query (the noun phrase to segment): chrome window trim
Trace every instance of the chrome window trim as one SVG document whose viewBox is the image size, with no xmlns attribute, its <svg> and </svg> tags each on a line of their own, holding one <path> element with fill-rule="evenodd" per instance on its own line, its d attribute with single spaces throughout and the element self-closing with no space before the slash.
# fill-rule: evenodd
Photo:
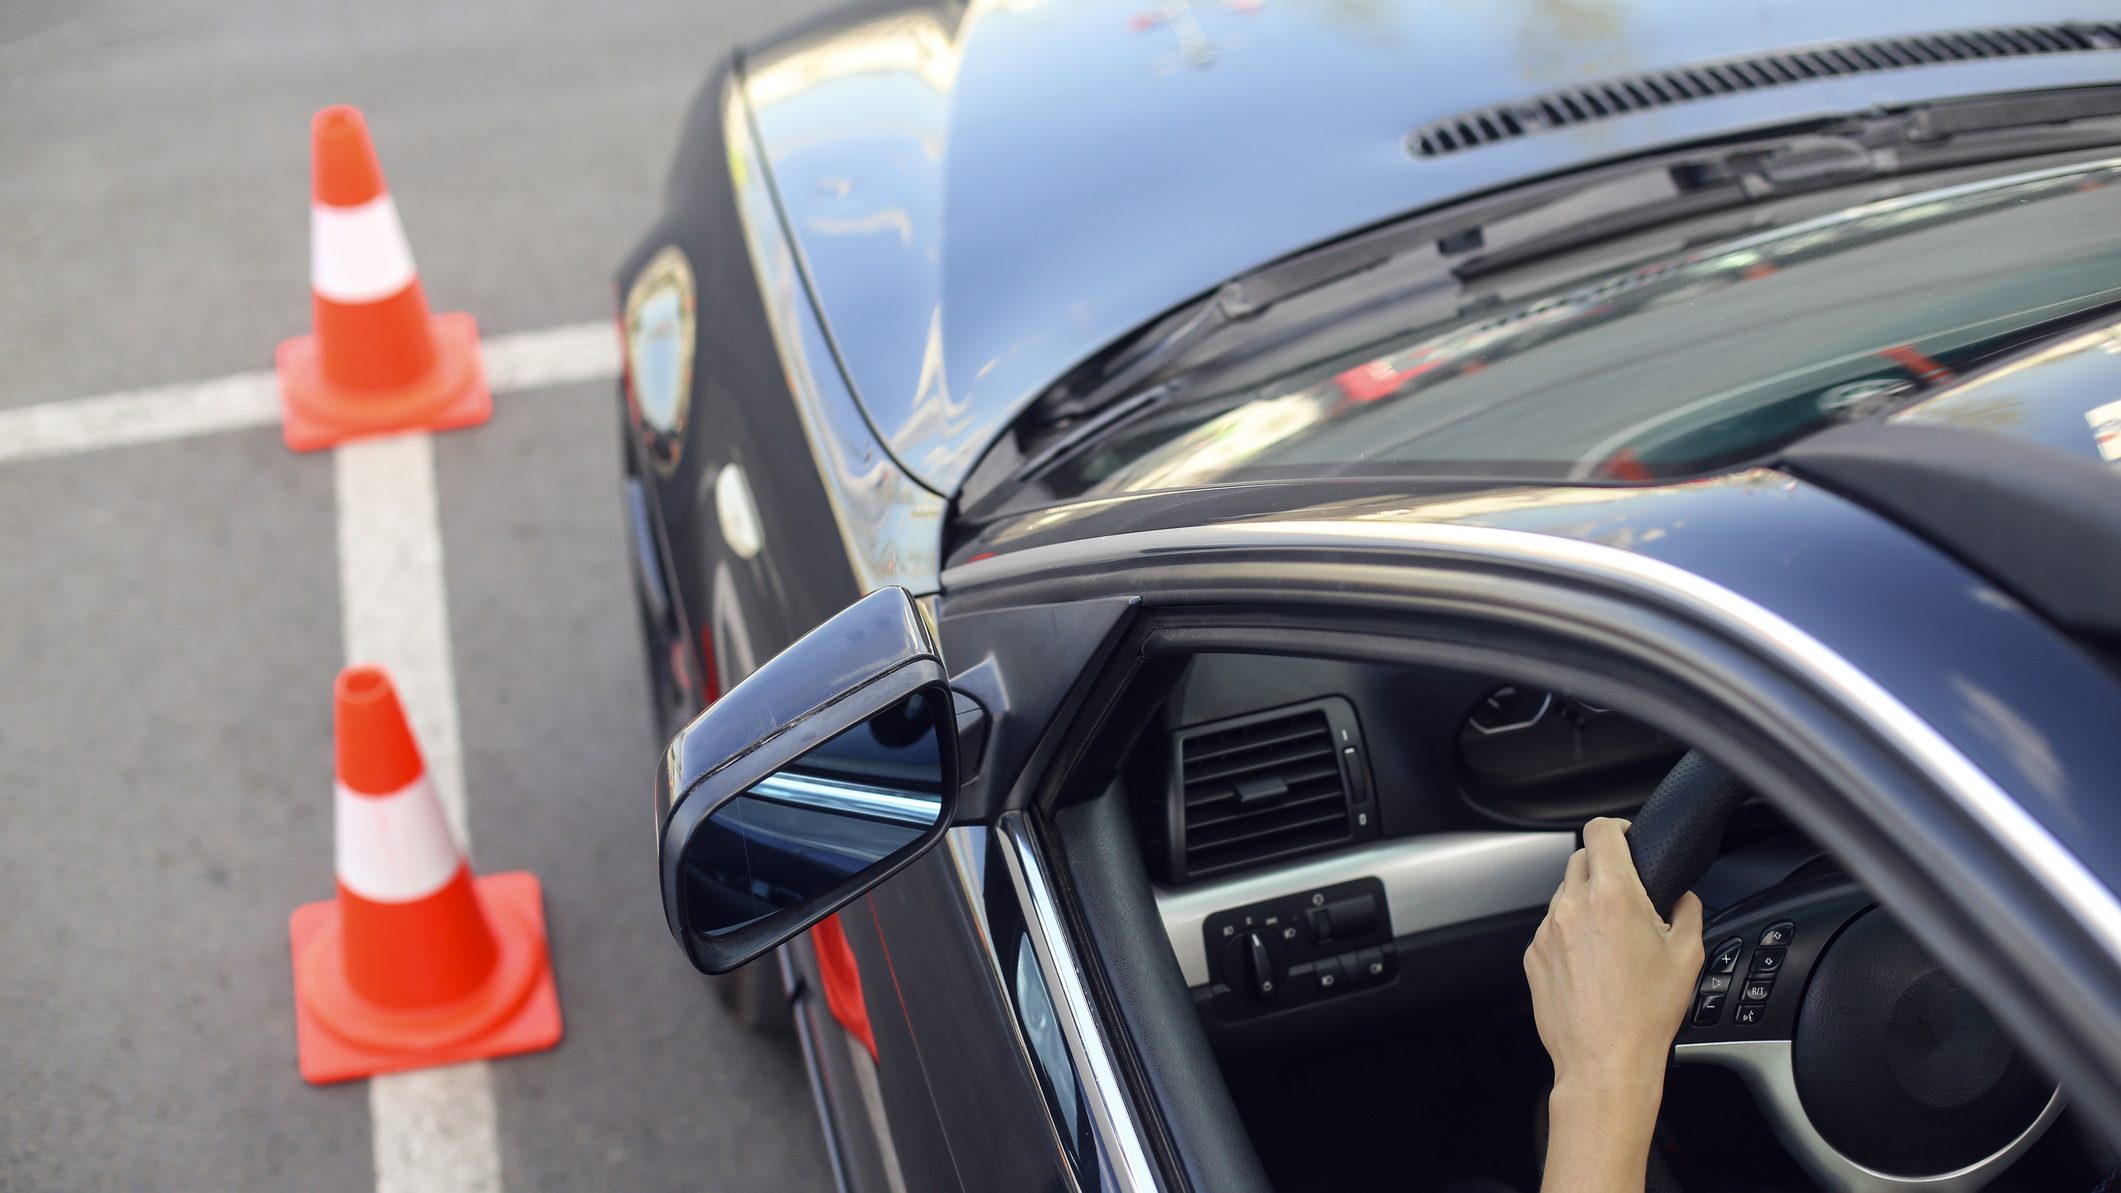
<svg viewBox="0 0 2121 1193">
<path fill-rule="evenodd" d="M 1673 1049 L 1676 1063 L 1716 1063 L 1741 1075 L 1775 1131 L 1786 1147 L 1824 1187 L 1847 1193 L 1960 1193 L 1980 1189 L 2028 1150 L 2058 1117 L 2067 1100 L 2057 1087 L 2040 1114 L 2021 1134 L 1989 1156 L 1961 1168 L 1929 1176 L 1907 1176 L 1879 1172 L 1845 1156 L 1821 1135 L 1804 1110 L 1795 1082 L 1790 1040 L 1751 1040 L 1680 1044 Z"/>
<path fill-rule="evenodd" d="M 1277 867 L 1176 888 L 1156 887 L 1154 899 L 1188 987 L 1205 986 L 1212 980 L 1202 927 L 1210 914 L 1359 878 L 1375 877 L 1383 881 L 1393 934 L 1403 936 L 1544 905 L 1553 897 L 1575 845 L 1574 832 L 1524 831 L 1440 833 L 1382 841 Z"/>
<path fill-rule="evenodd" d="M 1000 851 L 1045 983 L 1083 1091 L 1109 1177 L 1121 1193 L 1146 1193 L 1163 1188 L 1140 1126 L 1140 1121 L 1119 1075 L 1119 1065 L 1087 988 L 1025 813 L 1014 811 L 1003 814 L 994 825 Z M 998 944 L 989 936 L 990 949 Z"/>
<path fill-rule="evenodd" d="M 1537 566 L 1552 574 L 1620 589 L 1686 615 L 1797 669 L 1896 748 L 1977 825 L 2021 860 L 2027 875 L 2078 919 L 2113 963 L 2121 966 L 2121 901 L 2052 833 L 1930 724 L 1841 655 L 1786 619 L 1735 591 L 1668 563 L 1616 547 L 1533 532 L 1480 525 L 1348 520 L 1272 521 L 1137 532 L 1104 537 L 1093 544 L 1057 543 L 948 568 L 941 577 L 945 591 L 1027 577 L 1055 565 L 1081 566 L 1091 556 L 1103 560 L 1211 554 L 1236 549 L 1281 548 L 1390 548 L 1416 560 L 1455 560 Z"/>
</svg>

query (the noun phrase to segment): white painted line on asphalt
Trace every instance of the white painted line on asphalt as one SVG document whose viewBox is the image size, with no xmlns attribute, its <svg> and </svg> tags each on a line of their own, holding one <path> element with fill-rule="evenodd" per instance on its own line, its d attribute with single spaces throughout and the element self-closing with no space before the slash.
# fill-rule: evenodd
<svg viewBox="0 0 2121 1193">
<path fill-rule="evenodd" d="M 271 425 L 281 418 L 276 375 L 268 369 L 198 382 L 177 384 L 0 410 L 0 462 L 39 459 Z M 616 377 L 619 365 L 616 333 L 608 322 L 592 322 L 485 338 L 481 348 L 491 390 L 495 395 Z"/>
<path fill-rule="evenodd" d="M 497 394 L 582 382 L 606 380 L 616 377 L 620 367 L 617 332 L 610 322 L 588 322 L 532 332 L 492 337 L 483 342 L 482 352 L 490 388 Z"/>
<path fill-rule="evenodd" d="M 436 505 L 432 437 L 418 433 L 356 442 L 336 449 L 335 470 L 343 635 L 348 663 L 376 663 L 388 669 L 406 707 L 439 799 L 461 844 L 469 846 L 442 548 Z"/>
<path fill-rule="evenodd" d="M 347 444 L 334 451 L 343 635 L 347 660 L 383 665 L 395 681 L 421 747 L 435 792 L 461 844 L 471 852 L 431 436 L 411 434 Z M 377 1193 L 500 1193 L 502 1180 L 492 1075 L 484 1061 L 443 1068 L 371 1078 L 370 1095 Z"/>
<path fill-rule="evenodd" d="M 502 1186 L 492 1077 L 487 1062 L 480 1061 L 424 1070 L 371 1077 L 370 1097 L 377 1193 L 500 1193 Z"/>
<path fill-rule="evenodd" d="M 277 380 L 272 371 L 234 375 L 200 383 L 184 384 L 0 410 L 0 461 L 48 458 L 107 448 L 269 425 L 280 418 Z"/>
</svg>

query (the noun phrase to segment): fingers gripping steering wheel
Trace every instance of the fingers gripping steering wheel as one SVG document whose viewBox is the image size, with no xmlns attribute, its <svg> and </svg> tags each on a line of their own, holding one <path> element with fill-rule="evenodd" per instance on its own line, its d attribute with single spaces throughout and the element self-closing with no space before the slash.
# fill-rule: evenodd
<svg viewBox="0 0 2121 1193">
<path fill-rule="evenodd" d="M 1704 927 L 1706 968 L 1673 1052 L 1676 1062 L 1720 1064 L 1741 1074 L 1784 1144 L 1824 1187 L 1843 1190 L 1952 1192 L 1984 1187 L 2038 1140 L 2062 1108 L 2061 1092 L 2032 1066 L 1983 1007 L 1855 883 L 1845 876 L 1795 877 L 1713 914 Z M 1697 752 L 1688 752 L 1665 778 L 1631 823 L 1628 842 L 1639 876 L 1661 916 L 1702 878 L 1717 855 L 1727 824 L 1749 793 L 1729 771 Z"/>
</svg>

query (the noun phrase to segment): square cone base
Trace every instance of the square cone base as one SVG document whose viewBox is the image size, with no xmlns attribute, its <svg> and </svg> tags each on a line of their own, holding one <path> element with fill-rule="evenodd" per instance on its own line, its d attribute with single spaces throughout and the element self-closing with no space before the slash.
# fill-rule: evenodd
<svg viewBox="0 0 2121 1193">
<path fill-rule="evenodd" d="M 436 1048 L 404 1052 L 382 1051 L 352 1042 L 331 1031 L 309 1011 L 298 993 L 295 1002 L 299 1068 L 303 1078 L 315 1084 L 326 1084 L 391 1072 L 418 1069 L 542 1050 L 555 1046 L 564 1032 L 554 977 L 540 881 L 530 872 L 503 872 L 474 878 L 481 900 L 499 910 L 512 910 L 534 926 L 546 946 L 545 965 L 519 1008 L 488 1032 Z M 291 943 L 297 969 L 306 943 L 327 925 L 336 900 L 324 900 L 299 906 L 290 918 Z"/>
<path fill-rule="evenodd" d="M 360 438 L 412 431 L 438 431 L 478 425 L 490 420 L 493 402 L 483 369 L 476 319 L 466 312 L 448 312 L 431 316 L 436 362 L 427 374 L 398 389 L 379 391 L 349 390 L 334 385 L 322 375 L 318 338 L 313 334 L 281 341 L 274 355 L 283 408 L 283 439 L 292 451 L 316 451 Z"/>
</svg>

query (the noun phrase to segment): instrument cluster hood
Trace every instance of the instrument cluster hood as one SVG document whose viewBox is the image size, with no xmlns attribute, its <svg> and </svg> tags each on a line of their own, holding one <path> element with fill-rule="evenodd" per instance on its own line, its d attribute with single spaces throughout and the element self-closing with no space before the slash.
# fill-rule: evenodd
<svg viewBox="0 0 2121 1193">
<path fill-rule="evenodd" d="M 1409 134 L 1432 120 L 1602 79 L 1823 43 L 2071 20 L 2076 14 L 2045 0 L 1986 7 L 1957 0 L 1887 7 L 1822 0 L 1707 5 L 1669 0 L 1524 0 L 1489 4 L 1291 0 L 1149 3 L 977 1 L 966 7 L 871 7 L 746 55 L 741 90 L 791 234 L 849 380 L 882 439 L 910 474 L 943 494 L 955 493 L 991 441 L 1046 387 L 1104 346 L 1233 276 L 1372 224 L 1532 179 L 1682 142 L 1839 113 L 1965 94 L 2103 82 L 2121 74 L 2121 52 L 2111 50 L 1926 65 L 1751 90 L 1577 124 L 1431 158 L 1409 152 Z"/>
</svg>

